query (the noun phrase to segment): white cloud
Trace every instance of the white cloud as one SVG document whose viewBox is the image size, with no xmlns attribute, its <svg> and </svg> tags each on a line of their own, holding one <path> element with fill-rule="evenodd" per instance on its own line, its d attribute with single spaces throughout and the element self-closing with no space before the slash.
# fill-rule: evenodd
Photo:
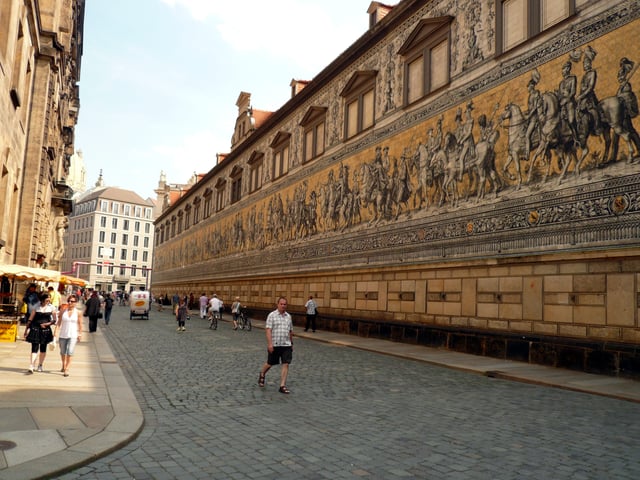
<svg viewBox="0 0 640 480">
<path fill-rule="evenodd" d="M 280 0 L 276 2 L 269 2 L 262 0 L 247 0 L 240 2 L 228 2 L 204 0 L 160 0 L 173 8 L 180 7 L 185 8 L 196 21 L 213 23 L 225 42 L 236 51 L 246 53 L 265 54 L 279 60 L 291 61 L 305 69 L 307 74 L 311 76 L 315 75 L 357 39 L 367 28 L 366 6 L 363 5 L 360 20 L 356 25 L 353 15 L 334 15 L 345 8 L 344 1 L 326 0 L 322 2 L 295 0 Z M 329 12 L 335 13 L 330 17 Z"/>
</svg>

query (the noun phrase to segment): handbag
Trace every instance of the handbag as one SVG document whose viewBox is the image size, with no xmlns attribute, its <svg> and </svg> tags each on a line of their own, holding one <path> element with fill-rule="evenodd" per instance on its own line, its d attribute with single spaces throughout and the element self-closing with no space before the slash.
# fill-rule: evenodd
<svg viewBox="0 0 640 480">
<path fill-rule="evenodd" d="M 100 312 L 97 317 L 98 319 L 102 319 L 103 318 L 103 314 L 104 313 Z"/>
<path fill-rule="evenodd" d="M 27 303 L 23 302 L 22 307 L 21 305 L 20 313 L 22 314 L 26 314 L 28 312 L 28 308 Z"/>
</svg>

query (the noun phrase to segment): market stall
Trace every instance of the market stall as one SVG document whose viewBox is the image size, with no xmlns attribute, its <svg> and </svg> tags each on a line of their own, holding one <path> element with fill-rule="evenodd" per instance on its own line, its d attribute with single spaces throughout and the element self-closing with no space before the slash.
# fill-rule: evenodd
<svg viewBox="0 0 640 480">
<path fill-rule="evenodd" d="M 18 333 L 19 319 L 24 314 L 21 310 L 21 302 L 17 299 L 15 290 L 17 281 L 40 282 L 59 282 L 60 278 L 60 272 L 52 270 L 30 267 L 13 264 L 0 265 L 0 342 L 11 342 L 16 341 Z"/>
</svg>

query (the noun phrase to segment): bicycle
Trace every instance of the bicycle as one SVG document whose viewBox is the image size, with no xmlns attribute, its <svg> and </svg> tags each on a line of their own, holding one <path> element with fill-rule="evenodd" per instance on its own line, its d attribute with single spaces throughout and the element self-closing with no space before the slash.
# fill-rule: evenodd
<svg viewBox="0 0 640 480">
<path fill-rule="evenodd" d="M 252 327 L 251 320 L 248 316 L 246 311 L 246 307 L 242 306 L 240 310 L 240 313 L 237 320 L 238 326 L 241 330 L 245 329 L 250 332 Z"/>
<path fill-rule="evenodd" d="M 209 312 L 209 329 L 217 330 L 218 325 L 218 321 L 221 319 L 221 315 L 219 311 Z"/>
</svg>

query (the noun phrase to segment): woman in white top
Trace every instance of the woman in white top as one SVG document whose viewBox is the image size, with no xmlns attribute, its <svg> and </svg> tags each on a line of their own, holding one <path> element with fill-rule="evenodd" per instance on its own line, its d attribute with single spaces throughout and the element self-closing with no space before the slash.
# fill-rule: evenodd
<svg viewBox="0 0 640 480">
<path fill-rule="evenodd" d="M 61 313 L 56 333 L 59 345 L 62 363 L 61 371 L 65 377 L 69 376 L 68 370 L 70 365 L 72 356 L 77 342 L 81 339 L 83 314 L 77 307 L 78 297 L 72 293 L 67 300 L 67 308 Z"/>
</svg>

